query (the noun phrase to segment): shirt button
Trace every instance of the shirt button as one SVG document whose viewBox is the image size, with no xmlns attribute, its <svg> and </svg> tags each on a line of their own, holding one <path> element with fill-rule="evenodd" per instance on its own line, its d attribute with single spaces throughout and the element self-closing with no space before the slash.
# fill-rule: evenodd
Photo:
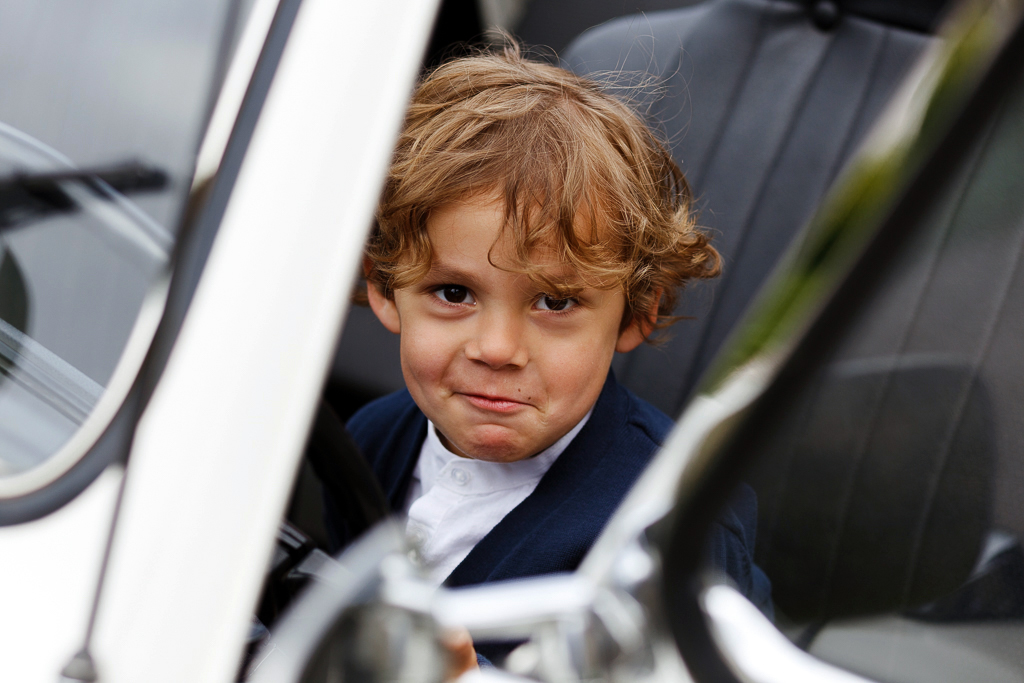
<svg viewBox="0 0 1024 683">
<path fill-rule="evenodd" d="M 451 475 L 456 484 L 462 486 L 466 485 L 469 481 L 470 477 L 469 473 L 462 469 L 455 468 L 457 469 L 453 469 Z"/>
<path fill-rule="evenodd" d="M 415 527 L 407 531 L 407 537 L 412 544 L 416 546 L 423 546 L 427 539 L 427 533 L 421 528 Z"/>
</svg>

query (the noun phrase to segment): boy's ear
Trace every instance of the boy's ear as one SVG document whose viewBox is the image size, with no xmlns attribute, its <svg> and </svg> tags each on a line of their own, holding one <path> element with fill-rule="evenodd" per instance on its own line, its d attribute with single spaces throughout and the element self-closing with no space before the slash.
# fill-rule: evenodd
<svg viewBox="0 0 1024 683">
<path fill-rule="evenodd" d="M 395 334 L 400 334 L 400 320 L 394 300 L 385 297 L 378 285 L 372 280 L 367 277 L 367 297 L 370 306 L 376 316 L 386 329 Z M 368 274 L 370 268 L 368 261 L 364 259 L 364 274 Z"/>
<path fill-rule="evenodd" d="M 616 352 L 625 353 L 631 351 L 641 344 L 654 330 L 657 320 L 657 312 L 663 290 L 659 289 L 655 291 L 652 305 L 644 318 L 634 318 L 626 328 L 620 333 L 615 348 Z"/>
<path fill-rule="evenodd" d="M 642 325 L 647 329 L 646 333 L 641 327 L 641 325 L 635 318 L 620 334 L 617 341 L 615 349 L 617 352 L 624 353 L 631 351 L 641 344 L 654 326 Z"/>
</svg>

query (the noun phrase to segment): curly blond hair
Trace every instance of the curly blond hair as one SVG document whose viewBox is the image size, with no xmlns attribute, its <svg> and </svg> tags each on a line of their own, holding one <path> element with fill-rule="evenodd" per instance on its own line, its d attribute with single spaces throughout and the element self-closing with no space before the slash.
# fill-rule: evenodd
<svg viewBox="0 0 1024 683">
<path fill-rule="evenodd" d="M 513 41 L 507 40 L 502 48 L 449 61 L 426 74 L 415 90 L 393 158 L 366 251 L 369 280 L 387 296 L 422 279 L 431 267 L 431 247 L 427 234 L 427 219 L 433 209 L 478 193 L 494 193 L 503 200 L 513 256 L 512 268 L 542 281 L 547 290 L 561 298 L 572 295 L 572 284 L 548 281 L 529 257 L 539 247 L 553 248 L 559 259 L 572 267 L 583 286 L 622 288 L 626 301 L 622 330 L 635 320 L 648 330 L 656 302 L 656 328 L 670 324 L 678 293 L 690 279 L 715 277 L 720 271 L 720 256 L 694 221 L 688 184 L 665 146 L 627 105 L 606 92 L 595 82 L 551 65 L 526 59 Z"/>
</svg>

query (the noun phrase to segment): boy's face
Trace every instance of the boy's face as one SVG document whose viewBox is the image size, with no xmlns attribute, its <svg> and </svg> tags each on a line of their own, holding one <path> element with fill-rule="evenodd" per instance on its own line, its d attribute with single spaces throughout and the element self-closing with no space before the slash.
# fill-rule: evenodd
<svg viewBox="0 0 1024 683">
<path fill-rule="evenodd" d="M 576 299 L 558 300 L 548 295 L 527 276 L 500 269 L 488 262 L 488 253 L 499 266 L 507 249 L 504 237 L 495 245 L 504 224 L 503 203 L 487 195 L 479 195 L 433 210 L 427 225 L 433 252 L 431 271 L 418 284 L 395 291 L 394 300 L 385 299 L 376 287 L 368 287 L 371 306 L 386 328 L 401 335 L 401 364 L 407 388 L 422 411 L 434 423 L 449 448 L 460 455 L 494 462 L 510 462 L 528 458 L 547 448 L 574 427 L 596 402 L 605 380 L 614 351 L 630 351 L 645 337 L 635 324 L 620 332 L 625 300 L 622 291 L 585 288 Z M 568 274 L 551 254 L 536 254 L 534 261 L 556 280 Z"/>
</svg>

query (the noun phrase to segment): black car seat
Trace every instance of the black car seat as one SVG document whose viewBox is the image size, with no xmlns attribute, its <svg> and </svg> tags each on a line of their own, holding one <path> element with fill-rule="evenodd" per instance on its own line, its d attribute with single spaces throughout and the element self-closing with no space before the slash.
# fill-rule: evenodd
<svg viewBox="0 0 1024 683">
<path fill-rule="evenodd" d="M 702 224 L 714 233 L 715 243 L 725 258 L 725 273 L 716 282 L 698 284 L 682 301 L 679 313 L 694 318 L 677 323 L 666 346 L 644 347 L 615 361 L 617 376 L 629 387 L 673 417 L 681 410 L 702 372 L 797 230 L 804 223 L 918 54 L 928 44 L 942 0 L 874 0 L 822 1 L 809 5 L 782 0 L 707 0 L 694 6 L 613 20 L 583 34 L 564 55 L 565 66 L 600 79 L 647 84 L 631 93 L 652 124 L 661 127 L 694 190 Z M 354 309 L 340 341 L 329 387 L 342 414 L 344 397 L 370 398 L 402 387 L 397 338 L 384 330 L 367 309 Z"/>
<path fill-rule="evenodd" d="M 528 2 L 521 19 L 514 29 L 516 35 L 527 45 L 543 46 L 561 55 L 572 41 L 588 29 L 615 18 L 627 15 L 677 9 L 700 2 L 702 0 L 545 0 L 541 2 Z"/>
<path fill-rule="evenodd" d="M 682 301 L 676 313 L 690 318 L 674 325 L 669 342 L 661 348 L 644 346 L 614 362 L 619 381 L 670 415 L 677 415 L 695 389 L 697 381 L 785 249 L 864 136 L 913 61 L 931 39 L 928 35 L 941 10 L 941 2 L 871 2 L 822 0 L 812 3 L 777 0 L 710 0 L 684 9 L 620 18 L 585 32 L 563 56 L 566 67 L 625 88 L 653 125 L 660 127 L 693 189 L 701 225 L 708 229 L 724 259 L 723 275 L 715 281 L 698 283 Z"/>
</svg>

